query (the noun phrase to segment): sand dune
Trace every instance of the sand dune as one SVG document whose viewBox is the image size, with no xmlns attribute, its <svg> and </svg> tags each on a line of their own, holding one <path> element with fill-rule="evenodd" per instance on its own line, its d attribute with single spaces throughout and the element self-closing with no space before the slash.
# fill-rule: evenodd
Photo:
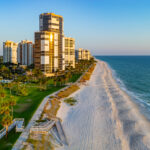
<svg viewBox="0 0 150 150">
<path fill-rule="evenodd" d="M 58 113 L 58 117 L 62 118 L 63 122 L 62 122 L 69 144 L 62 147 L 57 148 L 56 150 L 130 150 L 146 150 L 150 149 L 150 123 L 146 119 L 139 111 L 137 106 L 132 101 L 128 95 L 119 88 L 112 76 L 111 70 L 110 70 L 105 62 L 98 61 L 97 65 L 89 82 L 87 86 L 83 87 L 78 91 L 72 95 L 78 100 L 78 105 L 71 107 L 63 103 Z"/>
</svg>

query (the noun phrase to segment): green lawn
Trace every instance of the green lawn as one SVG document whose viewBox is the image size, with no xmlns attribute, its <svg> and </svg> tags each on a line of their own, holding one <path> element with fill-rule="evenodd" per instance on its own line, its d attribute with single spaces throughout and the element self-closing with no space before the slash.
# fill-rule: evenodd
<svg viewBox="0 0 150 150">
<path fill-rule="evenodd" d="M 76 82 L 78 79 L 82 74 L 83 73 L 79 73 L 77 74 L 73 74 L 70 80 L 68 81 L 71 82 Z"/>
<path fill-rule="evenodd" d="M 33 114 L 36 110 L 43 99 L 46 96 L 62 88 L 63 87 L 48 87 L 48 89 L 44 91 L 40 91 L 37 87 L 32 87 L 36 85 L 32 84 L 27 84 L 26 87 L 29 93 L 28 96 L 15 96 L 16 101 L 17 99 L 17 104 L 14 108 L 14 118 L 24 118 L 25 120 L 25 126 L 27 125 Z M 8 150 L 12 148 L 13 145 L 17 139 L 19 137 L 20 133 L 16 133 L 14 129 L 13 132 L 12 130 L 8 135 L 8 139 L 4 138 L 0 140 L 0 149 L 4 150 Z M 8 95 L 9 95 L 9 91 L 6 91 Z"/>
<path fill-rule="evenodd" d="M 46 96 L 64 87 L 65 86 L 61 87 L 48 86 L 48 89 L 44 91 L 40 91 L 37 84 L 30 83 L 25 85 L 28 92 L 28 96 L 17 96 L 13 93 L 12 93 L 14 96 L 17 102 L 16 106 L 14 108 L 14 118 L 24 118 L 25 120 L 25 126 L 26 126 L 34 113 L 45 96 Z M 17 139 L 19 137 L 20 133 L 16 133 L 14 128 L 8 135 L 8 139 L 4 138 L 0 140 L 0 149 L 5 150 L 10 150 Z M 69 82 L 73 82 L 77 81 L 77 79 L 82 75 L 80 74 L 73 74 L 71 78 L 70 80 L 69 78 Z M 7 97 L 9 97 L 9 90 L 5 90 Z M 53 84 L 52 80 L 50 79 L 48 83 L 51 85 Z M 0 130 L 2 128 L 1 124 L 0 126 Z"/>
</svg>

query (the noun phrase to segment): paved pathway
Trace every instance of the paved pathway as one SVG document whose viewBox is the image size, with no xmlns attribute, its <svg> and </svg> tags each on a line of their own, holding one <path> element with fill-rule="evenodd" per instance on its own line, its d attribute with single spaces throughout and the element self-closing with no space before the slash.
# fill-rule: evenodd
<svg viewBox="0 0 150 150">
<path fill-rule="evenodd" d="M 45 97 L 40 105 L 34 114 L 27 126 L 18 139 L 14 145 L 12 149 L 13 150 L 21 150 L 19 149 L 23 148 L 23 142 L 25 142 L 28 138 L 30 130 L 30 128 L 34 125 L 35 121 L 39 119 L 41 115 L 41 114 L 43 111 L 45 105 L 49 99 L 50 96 L 54 96 L 61 91 L 64 90 L 69 87 L 69 85 L 65 87 L 66 88 L 61 89 L 58 91 Z M 80 81 L 80 80 L 85 73 L 83 73 L 83 75 L 74 83 L 72 84 L 75 84 Z"/>
<path fill-rule="evenodd" d="M 34 114 L 27 126 L 18 139 L 14 145 L 12 149 L 13 150 L 21 150 L 19 149 L 23 148 L 23 142 L 25 142 L 28 138 L 30 130 L 30 128 L 34 125 L 35 121 L 39 119 L 41 115 L 41 114 L 43 111 L 45 105 L 49 99 L 50 96 L 54 96 L 55 95 L 62 90 L 66 89 L 68 87 L 64 87 L 66 88 L 61 89 L 58 91 L 45 97 L 40 105 Z"/>
</svg>

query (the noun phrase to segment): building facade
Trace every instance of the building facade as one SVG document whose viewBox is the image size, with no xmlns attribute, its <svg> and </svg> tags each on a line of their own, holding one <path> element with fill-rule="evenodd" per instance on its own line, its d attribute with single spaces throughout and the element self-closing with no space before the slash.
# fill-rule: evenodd
<svg viewBox="0 0 150 150">
<path fill-rule="evenodd" d="M 75 54 L 76 52 L 76 59 L 79 60 L 90 60 L 91 59 L 91 55 L 90 51 L 82 48 L 78 48 L 80 49 L 76 50 Z"/>
<path fill-rule="evenodd" d="M 40 31 L 35 33 L 35 43 L 34 56 L 34 60 L 35 68 L 41 69 L 45 74 L 47 74 L 55 72 L 57 70 L 64 70 L 65 68 L 64 58 L 63 43 L 63 39 L 64 35 L 63 30 L 63 17 L 58 15 L 56 15 L 53 13 L 44 13 L 40 15 L 39 20 L 39 25 Z"/>
<path fill-rule="evenodd" d="M 65 60 L 65 67 L 69 66 L 73 66 L 71 67 L 75 68 L 75 40 L 72 38 L 68 37 L 64 37 L 64 46 Z"/>
<path fill-rule="evenodd" d="M 58 34 L 57 34 L 53 32 L 46 31 L 42 31 L 40 32 L 36 32 L 35 35 L 35 43 L 34 56 L 34 60 L 35 68 L 39 69 L 46 74 L 49 74 L 54 72 L 60 69 L 59 67 L 59 63 L 58 54 L 59 56 L 58 47 L 59 47 L 58 42 Z"/>
<path fill-rule="evenodd" d="M 17 60 L 19 64 L 24 65 L 30 66 L 29 65 L 33 64 L 33 45 L 31 41 L 24 40 L 22 41 L 18 44 L 17 53 Z"/>
<path fill-rule="evenodd" d="M 6 63 L 12 63 L 17 64 L 17 50 L 18 44 L 11 41 L 5 41 L 7 42 L 3 42 L 3 62 Z"/>
</svg>

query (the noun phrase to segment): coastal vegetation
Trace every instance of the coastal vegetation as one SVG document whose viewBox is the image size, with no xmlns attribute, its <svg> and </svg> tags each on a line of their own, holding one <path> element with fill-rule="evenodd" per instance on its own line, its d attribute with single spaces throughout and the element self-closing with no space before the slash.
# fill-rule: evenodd
<svg viewBox="0 0 150 150">
<path fill-rule="evenodd" d="M 79 86 L 75 85 L 71 85 L 71 86 L 63 91 L 59 92 L 57 95 L 59 98 L 63 98 L 67 97 L 71 94 L 78 90 L 79 88 Z"/>
<path fill-rule="evenodd" d="M 50 119 L 54 117 L 56 117 L 57 112 L 60 107 L 60 103 L 61 103 L 59 99 L 57 97 L 53 97 L 55 98 L 49 99 L 51 100 L 47 102 L 44 108 L 43 112 L 41 116 L 41 121 L 42 119 L 44 114 L 46 114 L 48 117 Z M 47 107 L 49 106 L 50 106 L 48 110 Z"/>
<path fill-rule="evenodd" d="M 4 126 L 8 132 L 8 126 L 12 123 L 14 118 L 24 118 L 25 122 L 25 127 L 40 104 L 44 97 L 64 87 L 68 84 L 70 84 L 77 81 L 82 74 L 88 69 L 91 64 L 93 64 L 93 60 L 91 61 L 81 61 L 76 64 L 76 68 L 71 68 L 73 67 L 68 66 L 65 71 L 59 71 L 55 73 L 55 76 L 49 77 L 44 76 L 40 70 L 35 69 L 31 67 L 24 69 L 19 66 L 14 65 L 10 64 L 0 64 L 0 75 L 1 73 L 0 81 L 1 79 L 0 86 L 0 128 L 1 130 Z M 58 110 L 60 106 L 60 99 L 67 97 L 72 93 L 78 90 L 79 86 L 72 84 L 66 89 L 58 93 L 57 97 L 53 97 L 51 100 L 51 107 L 50 111 L 44 110 L 50 116 L 56 116 Z M 0 139 L 0 149 L 7 150 L 11 149 L 13 145 L 21 133 L 15 133 L 15 129 L 6 134 L 7 138 Z M 10 82 L 2 82 L 7 80 Z"/>
<path fill-rule="evenodd" d="M 26 87 L 29 93 L 28 92 L 28 96 L 14 96 L 16 100 L 16 105 L 14 107 L 14 113 L 13 118 L 24 118 L 25 120 L 25 126 L 27 125 L 30 119 L 37 108 L 45 96 L 46 96 L 62 88 L 63 87 L 50 87 L 46 90 L 44 91 L 40 91 L 39 88 L 35 87 L 31 87 L 26 85 Z M 1 145 L 0 146 L 1 149 L 11 149 L 12 145 L 18 137 L 19 137 L 20 133 L 15 133 L 15 130 L 11 131 L 13 132 L 10 132 L 6 140 L 5 138 L 4 138 L 0 140 Z M 1 127 L 2 129 L 2 126 Z"/>
<path fill-rule="evenodd" d="M 70 97 L 66 99 L 65 98 L 64 102 L 72 106 L 76 104 L 77 100 L 72 97 Z"/>
<path fill-rule="evenodd" d="M 91 66 L 83 76 L 80 81 L 80 82 L 84 82 L 90 79 L 91 76 L 94 69 L 96 65 L 95 63 L 91 65 Z"/>
</svg>

